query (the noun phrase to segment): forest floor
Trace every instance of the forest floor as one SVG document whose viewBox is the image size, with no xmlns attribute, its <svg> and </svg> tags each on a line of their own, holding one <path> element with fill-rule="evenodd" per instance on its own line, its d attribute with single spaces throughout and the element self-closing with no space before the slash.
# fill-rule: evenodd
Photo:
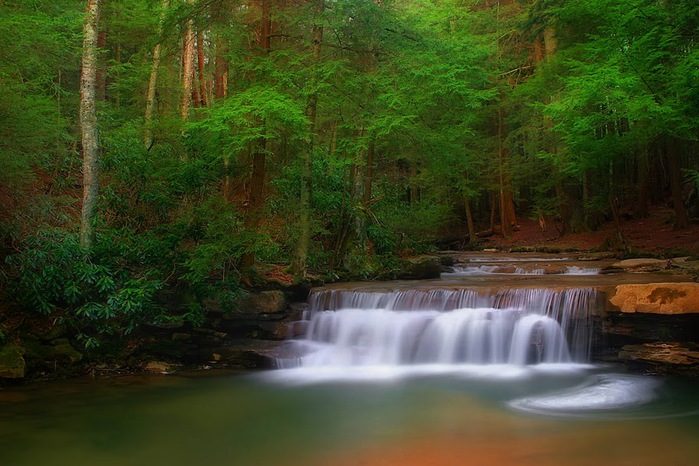
<svg viewBox="0 0 699 466">
<path fill-rule="evenodd" d="M 699 255 L 699 222 L 692 222 L 687 229 L 677 230 L 673 229 L 673 211 L 666 208 L 653 208 L 647 218 L 639 219 L 627 218 L 621 220 L 620 225 L 622 234 L 627 244 L 626 249 L 619 242 L 614 223 L 609 221 L 596 231 L 560 235 L 556 224 L 548 218 L 543 226 L 537 221 L 525 217 L 518 219 L 518 228 L 510 237 L 506 238 L 499 234 L 482 239 L 484 247 L 506 250 L 528 249 L 553 252 L 573 250 L 588 251 L 605 251 L 616 252 L 625 249 L 626 254 L 665 257 L 689 255 L 694 256 Z"/>
</svg>

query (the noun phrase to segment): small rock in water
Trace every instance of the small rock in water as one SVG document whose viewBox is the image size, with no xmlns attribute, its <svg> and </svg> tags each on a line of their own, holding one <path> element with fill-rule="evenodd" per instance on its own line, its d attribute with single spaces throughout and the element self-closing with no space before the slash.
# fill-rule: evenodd
<svg viewBox="0 0 699 466">
<path fill-rule="evenodd" d="M 146 372 L 156 373 L 160 374 L 167 375 L 174 373 L 175 369 L 174 365 L 161 361 L 150 361 L 143 367 Z"/>
</svg>

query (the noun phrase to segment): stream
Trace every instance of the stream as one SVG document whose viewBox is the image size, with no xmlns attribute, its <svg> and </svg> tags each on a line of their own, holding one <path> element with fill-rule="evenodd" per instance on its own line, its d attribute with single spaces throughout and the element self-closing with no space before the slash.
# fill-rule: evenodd
<svg viewBox="0 0 699 466">
<path fill-rule="evenodd" d="M 569 264 L 557 268 L 561 277 L 539 272 L 541 262 L 508 257 L 496 265 L 477 261 L 456 266 L 440 280 L 332 286 L 313 291 L 306 313 L 305 336 L 287 343 L 286 356 L 278 361 L 280 369 L 250 374 L 207 376 L 139 376 L 37 383 L 0 390 L 0 457 L 3 465 L 147 465 L 348 465 L 691 465 L 699 455 L 699 381 L 688 379 L 631 374 L 615 366 L 590 362 L 591 326 L 600 300 L 594 288 L 625 277 L 601 277 L 591 264 Z"/>
</svg>

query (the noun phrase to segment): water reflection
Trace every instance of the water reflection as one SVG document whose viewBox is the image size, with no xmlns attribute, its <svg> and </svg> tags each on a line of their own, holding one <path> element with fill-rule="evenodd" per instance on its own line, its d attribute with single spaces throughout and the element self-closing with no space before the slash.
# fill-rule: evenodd
<svg viewBox="0 0 699 466">
<path fill-rule="evenodd" d="M 178 465 L 206 464 L 245 466 L 284 465 L 429 465 L 498 464 L 518 465 L 541 464 L 691 464 L 699 453 L 697 416 L 672 419 L 616 419 L 610 415 L 581 420 L 534 415 L 509 408 L 508 401 L 563 393 L 597 376 L 591 369 L 571 370 L 567 375 L 542 366 L 529 374 L 510 374 L 510 378 L 486 377 L 465 372 L 446 374 L 429 373 L 379 382 L 350 383 L 337 379 L 314 384 L 279 383 L 284 371 L 267 372 L 253 377 L 234 376 L 197 379 L 174 377 L 67 382 L 0 391 L 0 444 L 3 465 L 135 465 L 158 464 Z M 697 407 L 693 397 L 698 387 L 694 382 L 669 380 L 653 390 L 659 399 L 646 405 L 617 407 L 613 412 L 636 415 L 687 412 Z"/>
</svg>

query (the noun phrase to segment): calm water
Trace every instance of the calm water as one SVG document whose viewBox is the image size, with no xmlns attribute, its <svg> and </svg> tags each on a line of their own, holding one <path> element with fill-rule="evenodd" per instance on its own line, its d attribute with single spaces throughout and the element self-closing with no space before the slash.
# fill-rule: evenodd
<svg viewBox="0 0 699 466">
<path fill-rule="evenodd" d="M 543 367 L 516 373 L 477 374 L 465 368 L 453 371 L 370 374 L 348 377 L 315 373 L 315 377 L 292 370 L 246 376 L 125 378 L 36 384 L 21 388 L 0 390 L 0 456 L 2 465 L 198 465 L 512 465 L 694 465 L 699 457 L 699 384 L 693 381 L 627 376 L 604 370 L 579 367 L 550 371 Z"/>
</svg>

